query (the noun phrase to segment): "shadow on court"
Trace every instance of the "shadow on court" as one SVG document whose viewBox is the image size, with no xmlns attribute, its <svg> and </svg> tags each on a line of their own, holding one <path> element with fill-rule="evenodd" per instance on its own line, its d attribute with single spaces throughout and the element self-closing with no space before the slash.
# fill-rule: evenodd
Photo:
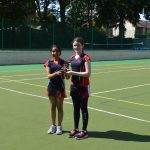
<svg viewBox="0 0 150 150">
<path fill-rule="evenodd" d="M 150 142 L 150 136 L 148 135 L 141 135 L 128 132 L 118 131 L 111 130 L 111 131 L 104 132 L 92 131 L 88 131 L 89 137 L 90 139 L 90 137 L 99 138 L 104 138 L 117 140 L 126 141 L 130 141 L 145 142 Z"/>
</svg>

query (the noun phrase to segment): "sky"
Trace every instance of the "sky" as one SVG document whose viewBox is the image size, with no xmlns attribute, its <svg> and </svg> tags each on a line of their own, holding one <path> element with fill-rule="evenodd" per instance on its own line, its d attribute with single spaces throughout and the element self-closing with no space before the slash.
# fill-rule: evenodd
<svg viewBox="0 0 150 150">
<path fill-rule="evenodd" d="M 146 20 L 143 15 L 144 14 L 140 14 L 140 19 L 142 20 Z"/>
</svg>

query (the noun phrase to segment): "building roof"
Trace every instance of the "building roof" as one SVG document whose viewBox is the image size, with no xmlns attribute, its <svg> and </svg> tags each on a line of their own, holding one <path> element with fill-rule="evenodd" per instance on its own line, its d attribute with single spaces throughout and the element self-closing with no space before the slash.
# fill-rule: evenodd
<svg viewBox="0 0 150 150">
<path fill-rule="evenodd" d="M 150 29 L 150 21 L 147 21 L 141 20 L 135 25 L 139 28 L 145 28 Z"/>
</svg>

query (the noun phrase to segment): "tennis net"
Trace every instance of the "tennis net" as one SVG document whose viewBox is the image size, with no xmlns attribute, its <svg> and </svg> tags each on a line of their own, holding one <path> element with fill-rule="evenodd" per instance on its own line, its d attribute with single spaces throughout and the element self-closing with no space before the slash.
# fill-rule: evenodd
<svg viewBox="0 0 150 150">
<path fill-rule="evenodd" d="M 109 42 L 109 44 L 105 43 L 104 44 L 92 43 L 85 43 L 85 44 L 87 48 L 91 48 L 101 50 L 110 49 L 115 50 L 119 49 L 119 50 L 123 49 L 132 50 L 140 50 L 144 49 L 144 43 L 142 42 L 138 42 L 140 43 L 130 43 L 124 44 L 114 43 L 110 44 Z"/>
</svg>

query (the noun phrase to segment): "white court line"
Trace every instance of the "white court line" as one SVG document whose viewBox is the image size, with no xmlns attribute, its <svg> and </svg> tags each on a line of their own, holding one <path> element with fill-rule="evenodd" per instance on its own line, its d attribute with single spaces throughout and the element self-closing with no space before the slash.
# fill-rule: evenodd
<svg viewBox="0 0 150 150">
<path fill-rule="evenodd" d="M 117 71 L 105 71 L 105 72 L 96 72 L 96 73 L 92 73 L 93 76 L 94 74 L 107 74 L 107 73 L 114 73 L 114 72 L 124 72 L 124 71 L 132 71 L 132 70 L 143 70 L 143 69 L 150 69 L 150 68 L 138 68 L 139 69 L 117 70 Z M 15 77 L 15 76 L 28 76 L 29 75 L 29 76 L 38 76 L 38 75 L 42 75 L 46 73 L 42 73 L 42 74 L 25 74 L 25 75 L 11 75 L 11 76 L 1 76 L 2 78 L 6 78 L 6 77 Z M 24 81 L 24 80 L 33 80 L 33 79 L 40 79 L 40 78 L 32 78 L 32 79 L 22 79 L 18 81 Z M 9 81 L 1 81 L 0 83 L 10 82 Z M 41 78 L 42 79 L 42 78 Z M 12 82 L 13 82 L 13 81 Z"/>
<path fill-rule="evenodd" d="M 15 72 L 13 71 L 18 72 L 23 72 L 36 71 L 40 71 L 45 69 L 30 69 L 28 70 L 8 70 L 10 71 L 6 70 L 8 71 L 4 70 L 0 70 L 0 73 L 11 72 Z"/>
<path fill-rule="evenodd" d="M 92 66 L 97 66 L 95 67 L 99 66 L 97 67 L 101 66 L 106 67 L 112 66 L 121 68 L 121 65 L 124 69 L 125 68 L 127 67 L 124 65 L 136 65 L 136 67 L 141 67 L 148 66 L 148 65 L 150 62 L 148 62 L 144 63 L 146 65 L 141 66 L 137 66 L 137 64 L 133 63 L 128 63 L 126 64 L 127 63 L 123 64 L 110 64 L 112 65 L 108 64 L 92 64 Z M 42 69 L 36 69 L 22 70 L 0 70 L 0 73 L 7 72 L 14 72 L 15 71 L 20 72 L 25 71 L 23 72 L 28 72 L 33 70 L 34 71 L 41 71 L 45 69 L 40 68 Z M 138 65 L 143 64 L 143 63 L 138 63 Z"/>
<path fill-rule="evenodd" d="M 123 90 L 134 88 L 136 88 L 150 85 L 150 83 L 148 84 L 138 85 L 136 86 L 128 87 L 117 89 L 105 91 L 93 93 L 91 93 L 91 96 L 95 96 L 97 94 L 101 94 L 105 93 L 118 91 Z M 43 87 L 42 88 L 46 86 L 36 85 L 38 84 L 33 84 L 22 82 L 24 80 L 29 80 L 38 79 L 36 78 L 31 78 L 33 79 L 28 79 L 16 80 L 12 80 L 6 79 L 9 81 L 1 81 L 0 83 L 13 82 L 22 83 L 20 84 L 25 84 L 33 86 Z M 47 78 L 48 77 L 44 77 L 42 78 Z M 65 90 L 68 92 L 70 91 Z M 41 79 L 41 78 L 37 78 L 40 79 Z"/>
<path fill-rule="evenodd" d="M 23 92 L 10 89 L 6 88 L 0 87 L 0 89 L 12 92 L 20 94 L 29 96 L 36 97 L 44 99 L 49 99 L 46 97 L 41 96 L 28 93 Z M 68 98 L 64 98 L 66 99 L 70 99 L 70 97 Z"/>
<path fill-rule="evenodd" d="M 34 74 L 26 74 L 14 75 L 1 76 L 2 78 L 11 77 L 16 77 L 29 76 L 37 76 L 46 74 L 47 73 L 42 73 L 38 74 L 36 73 Z"/>
<path fill-rule="evenodd" d="M 109 68 L 104 67 L 106 68 L 95 68 L 91 70 L 102 70 L 111 69 L 115 69 L 122 68 L 122 69 L 126 68 L 130 69 L 128 68 L 132 69 L 131 68 L 135 69 L 140 67 L 141 68 L 145 67 L 149 67 L 150 65 L 144 65 L 140 66 L 141 65 L 137 66 L 127 66 L 129 67 L 125 66 L 116 66 Z M 100 66 L 98 67 L 102 67 L 104 66 Z"/>
<path fill-rule="evenodd" d="M 150 84 L 150 83 L 146 83 L 148 84 L 143 84 L 139 85 L 126 87 L 117 89 L 110 90 L 98 92 L 92 93 L 93 95 L 106 93 L 119 91 L 124 90 L 135 88 L 144 87 L 145 86 L 149 86 Z M 18 82 L 23 81 L 38 79 L 43 79 L 48 77 L 43 77 L 41 78 L 35 78 L 27 79 L 15 80 L 5 79 L 8 81 L 0 81 L 0 83 L 14 82 L 20 81 Z"/>
<path fill-rule="evenodd" d="M 100 94 L 112 92 L 124 90 L 135 88 L 144 87 L 145 86 L 149 86 L 150 84 L 150 83 L 146 84 L 145 84 L 133 86 L 122 88 L 111 90 L 104 91 L 92 93 L 93 95 L 96 94 Z"/>
<path fill-rule="evenodd" d="M 89 109 L 101 112 L 113 115 L 121 117 L 123 117 L 134 120 L 145 122 L 150 123 L 150 121 L 141 119 L 139 118 L 129 116 L 115 113 L 106 111 L 104 110 L 97 109 L 90 107 L 88 107 Z"/>
<path fill-rule="evenodd" d="M 15 82 L 24 81 L 36 80 L 48 78 L 46 77 L 43 77 L 39 78 L 34 78 L 26 79 L 16 80 L 6 79 L 4 79 L 8 81 L 0 81 L 0 83 Z"/>
<path fill-rule="evenodd" d="M 127 69 L 123 70 L 111 71 L 106 71 L 100 72 L 92 73 L 92 75 L 95 74 L 105 74 L 109 73 L 122 72 L 130 71 L 141 70 L 145 70 L 143 69 L 147 70 L 145 69 L 150 69 L 150 68 L 140 68 L 136 69 Z"/>
<path fill-rule="evenodd" d="M 121 114 L 119 114 L 107 111 L 103 110 L 90 107 L 87 107 L 92 110 L 101 112 L 113 115 L 126 118 L 134 120 L 143 122 L 150 123 L 150 121 L 148 120 L 146 120 L 138 118 L 125 115 Z M 45 97 L 41 96 L 28 93 L 18 91 L 6 88 L 0 87 L 0 89 L 12 92 L 20 94 L 29 96 L 36 97 L 44 99 L 47 99 L 47 97 Z M 72 104 L 73 103 L 67 102 L 64 101 L 64 103 L 68 104 Z M 66 99 L 70 99 L 70 97 L 68 98 L 64 98 Z"/>
<path fill-rule="evenodd" d="M 148 62 L 115 63 L 115 64 L 113 64 L 110 62 L 110 64 L 101 64 L 101 62 L 97 64 L 92 64 L 93 66 L 95 66 L 95 67 L 99 67 L 99 66 L 105 66 L 105 67 L 113 66 L 116 67 L 116 66 L 133 66 L 136 65 L 137 66 L 137 65 L 143 65 L 144 64 L 144 65 L 149 65 L 150 64 L 150 61 Z M 150 60 L 150 59 L 149 59 Z M 114 62 L 114 61 L 113 62 Z"/>
<path fill-rule="evenodd" d="M 126 69 L 126 70 L 118 70 L 117 71 L 115 70 L 115 71 L 103 71 L 104 72 L 100 71 L 100 72 L 92 73 L 93 76 L 94 74 L 107 74 L 107 73 L 114 73 L 114 72 L 124 72 L 124 71 L 132 71 L 132 70 L 143 70 L 143 69 L 150 69 L 150 68 Z M 7 75 L 7 76 L 1 76 L 2 78 L 6 78 L 6 77 L 17 77 L 18 76 L 19 77 L 20 76 L 21 77 L 21 76 L 28 76 L 29 75 L 29 76 L 38 76 L 38 75 L 42 75 L 46 73 L 40 73 L 40 74 L 20 74 L 20 75 Z M 22 70 L 22 71 L 30 71 L 30 70 Z M 95 70 L 99 70 L 99 69 L 95 69 Z M 116 68 L 113 68 L 113 69 L 116 69 Z M 6 71 L 6 72 L 9 72 L 9 71 Z M 15 70 L 15 71 L 17 71 Z M 93 69 L 94 70 L 94 69 Z M 100 69 L 101 70 L 101 69 Z M 1 72 L 1 71 L 0 72 Z"/>
</svg>

